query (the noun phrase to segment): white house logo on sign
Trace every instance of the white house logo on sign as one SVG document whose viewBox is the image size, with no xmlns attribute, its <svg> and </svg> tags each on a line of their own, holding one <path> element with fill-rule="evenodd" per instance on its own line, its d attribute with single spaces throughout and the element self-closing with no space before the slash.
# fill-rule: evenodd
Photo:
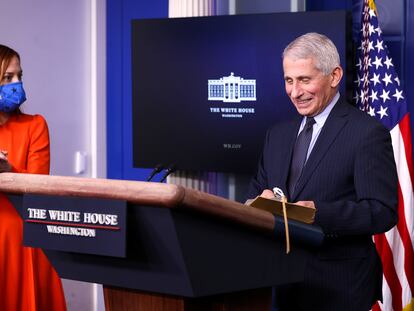
<svg viewBox="0 0 414 311">
<path fill-rule="evenodd" d="M 226 76 L 221 78 L 217 80 L 211 79 L 208 80 L 208 101 L 220 101 L 232 103 L 238 103 L 242 101 L 256 101 L 256 79 L 244 79 L 238 76 L 234 76 L 233 71 L 230 76 Z"/>
<path fill-rule="evenodd" d="M 234 76 L 234 72 L 231 72 L 230 76 L 223 77 L 217 80 L 208 80 L 208 101 L 216 101 L 213 106 L 209 106 L 210 113 L 222 118 L 229 119 L 241 119 L 245 117 L 253 116 L 256 112 L 254 106 L 247 106 L 249 103 L 242 103 L 246 101 L 251 103 L 252 102 L 257 100 L 256 95 L 256 79 L 244 79 L 238 76 Z M 217 103 L 218 100 L 224 103 L 224 104 Z M 232 104 L 230 107 L 229 103 Z"/>
</svg>

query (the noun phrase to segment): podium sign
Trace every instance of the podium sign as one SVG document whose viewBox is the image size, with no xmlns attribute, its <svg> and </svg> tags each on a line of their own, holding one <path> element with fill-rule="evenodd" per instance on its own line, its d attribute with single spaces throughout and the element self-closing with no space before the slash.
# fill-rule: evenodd
<svg viewBox="0 0 414 311">
<path fill-rule="evenodd" d="M 90 198 L 34 195 L 25 194 L 23 200 L 24 233 L 23 240 L 25 246 L 37 247 L 54 250 L 119 257 L 126 257 L 126 201 Z"/>
</svg>

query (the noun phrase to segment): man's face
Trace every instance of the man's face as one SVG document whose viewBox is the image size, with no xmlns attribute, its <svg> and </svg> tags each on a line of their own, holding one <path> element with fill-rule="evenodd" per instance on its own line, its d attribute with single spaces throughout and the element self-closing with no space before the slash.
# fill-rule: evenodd
<svg viewBox="0 0 414 311">
<path fill-rule="evenodd" d="M 292 59 L 288 57 L 284 57 L 283 63 L 285 86 L 286 92 L 295 106 L 299 114 L 305 116 L 314 116 L 323 111 L 337 92 L 337 87 L 342 76 L 342 69 L 339 67 L 335 68 L 331 74 L 325 75 L 315 67 L 315 61 L 313 58 L 301 59 Z"/>
</svg>

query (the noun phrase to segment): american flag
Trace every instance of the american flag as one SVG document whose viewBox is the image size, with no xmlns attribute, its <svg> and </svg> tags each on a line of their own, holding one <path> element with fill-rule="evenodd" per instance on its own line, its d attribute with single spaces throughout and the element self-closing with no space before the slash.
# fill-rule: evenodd
<svg viewBox="0 0 414 311">
<path fill-rule="evenodd" d="M 414 253 L 413 249 L 414 233 L 414 210 L 412 145 L 409 115 L 406 100 L 393 64 L 393 61 L 384 42 L 378 22 L 376 7 L 373 0 L 363 0 L 362 17 L 359 45 L 357 52 L 356 67 L 357 77 L 354 98 L 359 108 L 365 111 L 370 115 L 380 120 L 390 131 L 399 180 L 399 197 L 398 210 L 399 220 L 397 226 L 385 233 L 374 237 L 377 250 L 382 260 L 383 266 L 383 302 L 378 302 L 372 310 L 414 310 Z"/>
</svg>

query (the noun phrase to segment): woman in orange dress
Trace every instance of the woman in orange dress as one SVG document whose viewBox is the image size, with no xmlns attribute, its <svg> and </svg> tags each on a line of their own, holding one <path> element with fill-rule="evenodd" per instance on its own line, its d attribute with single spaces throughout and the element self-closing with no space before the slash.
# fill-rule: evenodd
<svg viewBox="0 0 414 311">
<path fill-rule="evenodd" d="M 66 310 L 66 306 L 61 282 L 56 272 L 41 249 L 36 248 L 24 247 L 22 240 L 23 224 L 22 219 L 4 194 L 0 194 L 0 310 Z M 48 174 L 50 163 L 48 128 L 45 119 L 39 115 L 28 115 L 21 112 L 19 107 L 26 99 L 21 80 L 22 74 L 19 53 L 6 46 L 0 44 L 0 172 L 32 173 L 37 174 Z"/>
</svg>

